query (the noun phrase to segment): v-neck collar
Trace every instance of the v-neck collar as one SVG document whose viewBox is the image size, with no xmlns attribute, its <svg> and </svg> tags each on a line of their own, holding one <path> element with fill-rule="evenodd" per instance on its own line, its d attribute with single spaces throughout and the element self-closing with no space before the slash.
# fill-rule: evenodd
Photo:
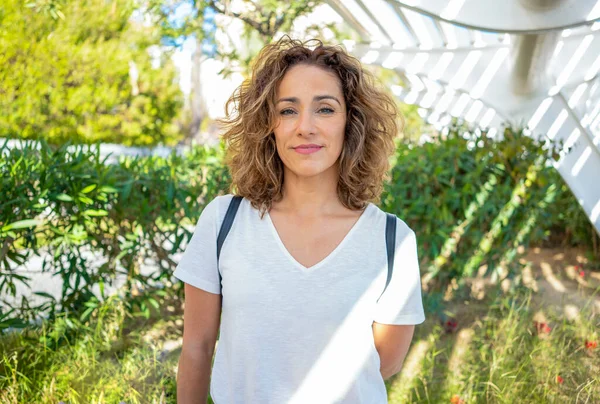
<svg viewBox="0 0 600 404">
<path fill-rule="evenodd" d="M 342 240 L 324 259 L 309 267 L 304 266 L 293 257 L 281 239 L 268 211 L 264 214 L 269 228 L 270 228 L 274 238 L 280 249 L 292 264 L 304 272 L 311 272 L 328 263 L 344 246 L 360 226 L 362 221 L 364 221 L 371 207 L 372 203 L 369 202 L 364 210 L 358 219 L 346 234 Z"/>
</svg>

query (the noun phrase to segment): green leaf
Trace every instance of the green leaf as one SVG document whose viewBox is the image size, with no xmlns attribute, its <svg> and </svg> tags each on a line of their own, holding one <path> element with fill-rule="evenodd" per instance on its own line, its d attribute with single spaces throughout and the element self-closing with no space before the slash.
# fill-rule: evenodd
<svg viewBox="0 0 600 404">
<path fill-rule="evenodd" d="M 159 307 L 159 303 L 153 298 L 148 298 L 147 301 L 158 310 L 160 306 Z"/>
<path fill-rule="evenodd" d="M 107 216 L 108 214 L 109 213 L 105 210 L 100 210 L 88 209 L 83 212 L 84 215 L 92 217 L 96 217 Z"/>
<path fill-rule="evenodd" d="M 73 198 L 70 196 L 66 194 L 62 193 L 63 194 L 59 194 L 56 198 L 58 200 L 66 202 L 70 202 L 73 201 Z"/>
<path fill-rule="evenodd" d="M 80 318 L 80 321 L 84 322 L 90 315 L 95 309 L 95 307 L 89 307 L 89 308 L 85 310 L 82 314 Z"/>
<path fill-rule="evenodd" d="M 50 295 L 49 293 L 43 292 L 34 292 L 34 294 L 39 296 L 48 298 L 52 300 L 56 300 L 54 296 Z"/>
<path fill-rule="evenodd" d="M 94 308 L 98 307 L 98 301 L 96 300 L 91 300 L 86 302 L 85 301 L 84 306 L 85 306 L 89 308 Z"/>
<path fill-rule="evenodd" d="M 3 316 L 1 317 L 0 318 L 0 330 L 5 329 L 10 327 L 13 328 L 25 328 L 27 325 L 27 323 L 21 319 L 17 318 L 4 319 L 8 316 Z M 7 313 L 7 315 L 11 313 L 12 311 L 11 309 L 11 311 Z"/>
<path fill-rule="evenodd" d="M 102 186 L 99 190 L 99 192 L 104 193 L 118 193 L 118 191 L 116 188 L 109 186 Z"/>
<path fill-rule="evenodd" d="M 97 186 L 95 183 L 84 188 L 81 192 L 81 193 L 86 194 L 94 190 Z"/>
<path fill-rule="evenodd" d="M 29 219 L 25 220 L 17 221 L 2 227 L 1 231 L 3 232 L 16 229 L 21 229 L 26 228 L 35 227 L 43 223 L 43 221 L 38 219 Z"/>
<path fill-rule="evenodd" d="M 79 196 L 78 199 L 85 204 L 92 204 L 93 202 L 93 200 L 88 197 L 84 196 Z"/>
</svg>

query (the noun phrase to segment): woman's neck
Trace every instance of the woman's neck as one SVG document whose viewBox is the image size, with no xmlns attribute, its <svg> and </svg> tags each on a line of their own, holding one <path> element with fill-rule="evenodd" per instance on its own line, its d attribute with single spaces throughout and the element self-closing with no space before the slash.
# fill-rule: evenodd
<svg viewBox="0 0 600 404">
<path fill-rule="evenodd" d="M 325 215 L 335 214 L 341 209 L 345 209 L 339 200 L 337 192 L 338 175 L 337 171 L 331 170 L 320 175 L 309 177 L 301 177 L 289 172 L 284 173 L 283 194 L 283 199 L 273 206 L 278 210 L 292 212 L 299 217 L 313 218 Z"/>
</svg>

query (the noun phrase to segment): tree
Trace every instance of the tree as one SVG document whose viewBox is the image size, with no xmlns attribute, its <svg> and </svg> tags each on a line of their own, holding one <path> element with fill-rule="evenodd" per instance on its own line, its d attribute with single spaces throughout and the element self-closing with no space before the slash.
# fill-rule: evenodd
<svg viewBox="0 0 600 404">
<path fill-rule="evenodd" d="M 134 0 L 83 0 L 72 2 L 61 0 L 46 0 L 24 6 L 23 0 L 3 0 L 0 11 L 0 66 L 0 137 L 27 138 L 44 138 L 55 144 L 71 141 L 79 143 L 116 142 L 128 145 L 153 145 L 159 143 L 174 144 L 181 135 L 174 121 L 182 103 L 181 93 L 175 80 L 176 70 L 166 54 L 160 55 L 160 68 L 152 67 L 154 60 L 147 50 L 160 44 L 162 32 L 154 26 L 148 26 L 133 18 L 136 7 Z"/>
</svg>

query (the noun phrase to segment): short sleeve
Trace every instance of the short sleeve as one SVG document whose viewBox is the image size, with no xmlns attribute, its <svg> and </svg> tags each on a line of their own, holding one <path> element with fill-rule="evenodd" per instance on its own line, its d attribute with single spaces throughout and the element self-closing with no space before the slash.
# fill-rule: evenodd
<svg viewBox="0 0 600 404">
<path fill-rule="evenodd" d="M 396 244 L 392 276 L 389 284 L 377 302 L 373 320 L 377 323 L 399 325 L 412 325 L 422 323 L 425 319 L 422 301 L 421 282 L 417 250 L 417 242 L 415 232 L 407 226 L 405 222 L 397 218 L 396 239 Z"/>
<path fill-rule="evenodd" d="M 217 248 L 216 244 L 217 236 L 217 222 L 219 215 L 219 195 L 206 205 L 201 213 L 192 237 L 183 254 L 173 274 L 177 278 L 186 283 L 214 294 L 221 294 L 221 289 L 217 261 Z"/>
</svg>

